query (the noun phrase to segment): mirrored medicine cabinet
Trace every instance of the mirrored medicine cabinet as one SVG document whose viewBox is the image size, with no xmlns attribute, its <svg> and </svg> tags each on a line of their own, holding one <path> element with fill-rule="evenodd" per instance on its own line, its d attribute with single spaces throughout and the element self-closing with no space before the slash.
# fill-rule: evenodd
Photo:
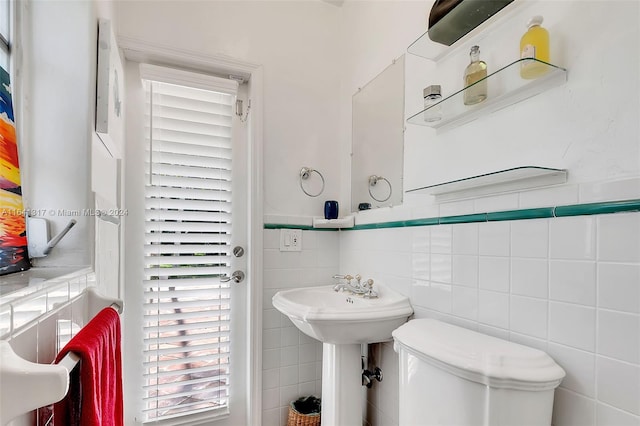
<svg viewBox="0 0 640 426">
<path fill-rule="evenodd" d="M 402 204 L 403 195 L 403 157 L 404 125 L 405 59 L 403 55 L 386 68 L 372 80 L 354 94 L 352 98 L 352 148 L 351 171 L 351 211 L 358 211 L 366 207 L 375 208 Z"/>
</svg>

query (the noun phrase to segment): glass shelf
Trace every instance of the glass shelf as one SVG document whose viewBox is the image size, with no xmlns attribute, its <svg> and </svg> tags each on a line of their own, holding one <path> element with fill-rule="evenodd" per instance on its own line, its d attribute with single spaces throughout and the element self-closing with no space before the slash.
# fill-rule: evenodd
<svg viewBox="0 0 640 426">
<path fill-rule="evenodd" d="M 506 107 L 560 85 L 567 81 L 567 70 L 563 68 L 535 59 L 519 59 L 492 73 L 480 81 L 486 80 L 488 89 L 488 96 L 486 100 L 476 105 L 464 105 L 463 94 L 471 85 L 445 98 L 441 101 L 413 115 L 407 119 L 408 123 L 426 126 L 441 130 L 455 127 L 474 120 L 479 117 Z M 523 79 L 520 75 L 521 62 L 536 61 L 537 65 L 546 70 L 544 74 L 534 79 Z M 424 120 L 424 112 L 432 108 L 440 108 L 442 119 L 434 122 L 428 122 Z"/>
<path fill-rule="evenodd" d="M 428 194 L 435 195 L 437 199 L 444 200 L 500 193 L 564 183 L 567 179 L 567 170 L 535 166 L 521 166 L 461 179 L 413 189 L 406 191 L 407 193 Z"/>
<path fill-rule="evenodd" d="M 432 41 L 429 36 L 429 31 L 425 32 L 418 38 L 407 48 L 407 52 L 411 54 L 435 61 L 439 61 L 461 49 L 468 52 L 470 41 L 482 36 L 489 27 L 494 31 L 501 26 L 509 23 L 514 15 L 527 6 L 529 2 L 521 1 L 513 1 L 494 14 L 449 46 L 444 44 Z M 476 9 L 484 7 L 479 1 L 473 2 L 474 1 L 464 2 L 457 6 L 447 15 L 434 25 L 433 29 L 441 25 L 450 25 L 451 19 L 455 20 L 460 17 L 459 14 L 463 14 L 471 12 L 464 6 L 469 6 Z"/>
</svg>

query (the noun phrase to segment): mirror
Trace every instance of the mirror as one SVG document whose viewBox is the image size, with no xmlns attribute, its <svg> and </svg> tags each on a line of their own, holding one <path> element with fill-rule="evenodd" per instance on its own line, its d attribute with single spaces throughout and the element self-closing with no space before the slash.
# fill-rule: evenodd
<svg viewBox="0 0 640 426">
<path fill-rule="evenodd" d="M 362 209 L 361 204 L 370 204 L 371 208 L 402 204 L 404 112 L 404 55 L 395 61 L 353 96 L 352 101 L 352 148 L 351 171 L 351 208 L 354 212 Z"/>
</svg>

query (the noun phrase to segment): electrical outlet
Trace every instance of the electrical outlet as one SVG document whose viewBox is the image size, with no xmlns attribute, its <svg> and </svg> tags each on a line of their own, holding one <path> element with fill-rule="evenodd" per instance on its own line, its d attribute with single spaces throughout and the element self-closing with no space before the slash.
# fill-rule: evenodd
<svg viewBox="0 0 640 426">
<path fill-rule="evenodd" d="M 302 230 L 290 229 L 281 229 L 280 234 L 280 251 L 302 251 Z"/>
</svg>

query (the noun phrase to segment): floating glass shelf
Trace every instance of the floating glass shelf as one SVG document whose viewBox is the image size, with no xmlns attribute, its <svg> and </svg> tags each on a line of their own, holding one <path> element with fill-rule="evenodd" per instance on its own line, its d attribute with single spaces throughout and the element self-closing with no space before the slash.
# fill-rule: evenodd
<svg viewBox="0 0 640 426">
<path fill-rule="evenodd" d="M 503 170 L 437 184 L 413 189 L 406 191 L 408 193 L 428 194 L 435 195 L 437 199 L 442 200 L 479 196 L 500 193 L 564 183 L 567 179 L 567 170 L 535 166 L 522 166 Z"/>
<path fill-rule="evenodd" d="M 442 130 L 448 128 L 452 128 L 474 120 L 482 116 L 506 107 L 543 92 L 553 87 L 559 86 L 567 81 L 567 70 L 558 66 L 534 59 L 519 59 L 492 73 L 480 81 L 486 80 L 488 91 L 488 96 L 486 100 L 478 104 L 472 105 L 465 105 L 463 101 L 464 91 L 473 86 L 468 86 L 426 109 L 415 114 L 407 119 L 408 123 L 422 125 Z M 529 62 L 534 61 L 545 73 L 534 79 L 525 79 L 520 76 L 521 65 L 525 61 Z M 434 108 L 440 108 L 442 118 L 438 121 L 425 121 L 424 116 L 425 111 Z"/>
<path fill-rule="evenodd" d="M 484 35 L 486 30 L 490 27 L 492 32 L 503 25 L 508 25 L 513 21 L 513 17 L 522 10 L 527 8 L 530 2 L 520 1 L 513 1 L 473 29 L 449 46 L 447 45 L 432 41 L 429 36 L 429 31 L 425 32 L 418 38 L 407 48 L 407 52 L 411 54 L 435 61 L 439 61 L 450 55 L 454 54 L 460 49 L 465 50 L 468 54 L 469 44 L 472 40 L 476 40 Z M 446 26 L 461 18 L 464 22 L 465 18 L 458 15 L 469 13 L 469 8 L 464 6 L 467 5 L 478 10 L 484 7 L 480 2 L 484 0 L 477 0 L 474 5 L 474 1 L 464 2 L 457 6 L 449 13 L 433 26 L 432 30 L 440 25 Z"/>
</svg>

